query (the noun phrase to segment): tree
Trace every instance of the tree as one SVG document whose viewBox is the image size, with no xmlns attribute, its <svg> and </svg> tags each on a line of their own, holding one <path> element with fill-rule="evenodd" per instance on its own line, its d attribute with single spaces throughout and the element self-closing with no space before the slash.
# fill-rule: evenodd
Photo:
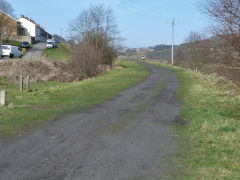
<svg viewBox="0 0 240 180">
<path fill-rule="evenodd" d="M 14 17 L 15 16 L 14 13 L 14 8 L 13 10 L 12 6 L 8 1 L 4 0 L 0 0 L 0 10 L 6 13 L 7 14 L 8 14 Z"/>
<path fill-rule="evenodd" d="M 227 41 L 229 45 L 235 49 L 239 54 L 240 57 L 240 0 L 203 0 L 202 3 L 202 11 L 210 17 L 212 18 L 214 23 L 211 28 L 212 32 L 217 35 L 220 36 Z"/>
<path fill-rule="evenodd" d="M 178 64 L 179 63 L 184 63 L 184 61 L 187 61 L 190 66 L 191 69 L 196 70 L 200 70 L 202 66 L 206 63 L 211 60 L 211 45 L 210 40 L 206 39 L 205 36 L 197 31 L 191 31 L 189 35 L 186 39 L 186 44 L 182 45 L 182 47 L 180 47 L 177 53 Z"/>
<path fill-rule="evenodd" d="M 5 0 L 0 0 L 0 40 L 2 45 L 2 39 L 4 31 L 4 28 L 8 30 L 9 32 L 13 30 L 12 25 L 9 21 L 5 20 L 7 19 L 7 15 L 6 14 L 13 16 L 14 16 L 14 10 L 11 5 L 10 3 Z M 11 33 L 7 33 L 9 34 Z"/>
<path fill-rule="evenodd" d="M 80 15 L 74 19 L 69 23 L 69 30 L 72 35 L 72 39 L 74 39 L 78 44 L 86 41 L 94 46 L 97 51 L 102 54 L 103 58 L 105 64 L 109 64 L 111 65 L 116 55 L 116 51 L 118 47 L 120 38 L 116 35 L 118 34 L 117 27 L 114 21 L 114 16 L 112 8 L 106 8 L 101 5 L 95 6 L 91 5 L 90 8 L 86 9 L 80 13 Z"/>
</svg>

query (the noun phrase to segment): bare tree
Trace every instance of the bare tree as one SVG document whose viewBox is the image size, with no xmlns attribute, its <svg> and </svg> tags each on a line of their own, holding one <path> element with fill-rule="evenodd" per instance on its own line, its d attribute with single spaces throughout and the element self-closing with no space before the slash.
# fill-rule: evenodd
<svg viewBox="0 0 240 180">
<path fill-rule="evenodd" d="M 104 6 L 100 5 L 96 6 L 92 5 L 91 7 L 81 12 L 79 16 L 72 20 L 69 24 L 69 30 L 71 35 L 72 33 L 72 39 L 73 39 L 78 43 L 80 43 L 86 41 L 92 44 L 98 52 L 102 54 L 103 56 L 104 63 L 109 64 L 111 64 L 116 54 L 116 50 L 118 47 L 119 42 L 120 38 L 119 39 L 118 34 L 117 27 L 114 20 L 114 16 L 113 12 L 111 8 L 105 8 Z"/>
<path fill-rule="evenodd" d="M 8 36 L 11 32 L 12 33 L 13 28 L 11 22 L 10 23 L 7 19 L 7 14 L 13 16 L 14 16 L 14 10 L 9 2 L 5 0 L 0 0 L 0 40 L 2 45 L 2 40 L 4 32 L 5 31 L 3 30 L 8 31 Z"/>
<path fill-rule="evenodd" d="M 13 10 L 12 6 L 8 1 L 4 0 L 0 0 L 0 10 L 6 13 L 7 14 L 8 14 L 14 17 L 15 16 L 14 13 L 14 8 Z"/>
<path fill-rule="evenodd" d="M 211 28 L 212 32 L 215 34 L 220 36 L 228 42 L 230 46 L 234 48 L 239 54 L 240 57 L 240 0 L 202 0 L 202 11 L 212 18 L 214 23 L 213 24 Z"/>
<path fill-rule="evenodd" d="M 211 45 L 210 40 L 206 39 L 204 34 L 202 34 L 197 31 L 191 31 L 189 35 L 186 39 L 186 43 L 181 47 L 179 49 L 177 53 L 178 65 L 186 65 L 190 68 L 194 70 L 200 70 L 204 64 L 210 61 L 211 61 Z"/>
</svg>

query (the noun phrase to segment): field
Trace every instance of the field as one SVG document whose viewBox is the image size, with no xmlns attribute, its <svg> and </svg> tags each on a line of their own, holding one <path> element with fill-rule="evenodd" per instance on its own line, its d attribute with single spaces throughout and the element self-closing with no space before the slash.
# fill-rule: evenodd
<svg viewBox="0 0 240 180">
<path fill-rule="evenodd" d="M 66 44 L 62 43 L 60 43 L 58 47 L 59 48 L 49 49 L 45 49 L 43 52 L 43 54 L 46 54 L 48 58 L 62 60 L 62 61 L 69 60 L 71 58 L 71 54 L 72 54 L 70 49 L 68 48 Z"/>
<path fill-rule="evenodd" d="M 226 80 L 215 75 L 203 75 L 200 73 L 195 73 L 189 70 L 154 63 L 154 64 L 164 66 L 173 69 L 176 73 L 180 81 L 181 87 L 179 94 L 179 98 L 183 103 L 183 108 L 181 114 L 182 121 L 181 125 L 176 126 L 176 130 L 179 134 L 182 141 L 182 146 L 177 156 L 177 163 L 180 167 L 180 175 L 177 179 L 219 179 L 240 179 L 240 101 L 239 88 Z"/>
<path fill-rule="evenodd" d="M 4 139 L 16 135 L 20 135 L 30 128 L 38 126 L 44 122 L 49 122 L 61 115 L 72 112 L 77 112 L 89 107 L 100 104 L 116 96 L 122 91 L 135 85 L 150 75 L 150 71 L 145 67 L 135 62 L 131 61 L 117 60 L 115 64 L 124 67 L 120 69 L 107 72 L 104 75 L 79 82 L 66 83 L 50 82 L 35 83 L 31 84 L 31 90 L 22 93 L 18 91 L 19 87 L 3 78 L 0 81 L 0 85 L 1 89 L 7 90 L 7 101 L 8 105 L 0 108 L 0 137 Z"/>
</svg>

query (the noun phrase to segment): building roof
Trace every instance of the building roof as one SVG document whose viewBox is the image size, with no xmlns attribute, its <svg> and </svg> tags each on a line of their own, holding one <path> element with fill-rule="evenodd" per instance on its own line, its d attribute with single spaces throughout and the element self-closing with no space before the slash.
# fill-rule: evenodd
<svg viewBox="0 0 240 180">
<path fill-rule="evenodd" d="M 21 18 L 23 18 L 29 21 L 37 26 L 37 27 L 46 32 L 44 28 L 42 27 L 32 19 L 27 17 L 22 14 L 21 13 Z"/>
<path fill-rule="evenodd" d="M 0 9 L 0 13 L 2 13 L 6 15 L 10 18 L 17 22 L 17 20 L 8 14 L 1 10 Z"/>
</svg>

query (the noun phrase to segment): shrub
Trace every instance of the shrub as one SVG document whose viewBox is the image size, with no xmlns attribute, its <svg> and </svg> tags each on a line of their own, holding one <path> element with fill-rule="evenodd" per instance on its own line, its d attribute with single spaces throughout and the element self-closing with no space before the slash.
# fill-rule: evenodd
<svg viewBox="0 0 240 180">
<path fill-rule="evenodd" d="M 102 59 L 101 56 L 90 43 L 86 42 L 83 42 L 76 46 L 71 60 L 70 59 L 69 66 L 70 70 L 74 72 L 72 73 L 79 78 L 77 79 L 83 79 L 96 75 L 98 72 L 98 65 L 101 64 Z"/>
<path fill-rule="evenodd" d="M 21 47 L 22 43 L 23 42 L 12 40 L 3 40 L 3 45 L 9 45 Z"/>
</svg>

